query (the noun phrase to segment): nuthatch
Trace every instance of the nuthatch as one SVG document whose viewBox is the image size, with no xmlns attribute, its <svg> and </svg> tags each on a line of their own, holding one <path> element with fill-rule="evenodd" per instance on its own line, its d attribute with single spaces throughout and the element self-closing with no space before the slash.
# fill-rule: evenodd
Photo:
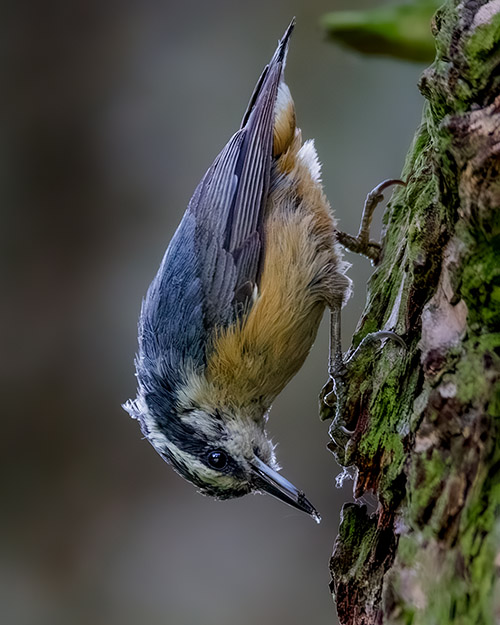
<svg viewBox="0 0 500 625">
<path fill-rule="evenodd" d="M 124 406 L 140 423 L 142 431 L 159 454 L 178 472 L 206 494 L 223 499 L 264 491 L 319 520 L 319 515 L 304 494 L 279 474 L 274 448 L 265 428 L 272 402 L 301 367 L 315 339 L 325 306 L 331 309 L 330 374 L 341 356 L 339 336 L 340 310 L 350 293 L 350 281 L 345 274 L 348 265 L 342 261 L 333 214 L 322 188 L 319 163 L 313 141 L 302 142 L 301 131 L 296 127 L 294 103 L 283 77 L 289 39 L 294 26 L 293 20 L 257 83 L 239 130 L 232 136 L 198 185 L 142 304 L 139 322 L 139 348 L 135 363 L 138 386 L 137 398 Z"/>
</svg>

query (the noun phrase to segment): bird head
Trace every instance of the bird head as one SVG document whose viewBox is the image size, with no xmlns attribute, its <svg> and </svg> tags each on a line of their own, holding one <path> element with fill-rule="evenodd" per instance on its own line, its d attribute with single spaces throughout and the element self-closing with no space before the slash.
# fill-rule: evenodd
<svg viewBox="0 0 500 625">
<path fill-rule="evenodd" d="M 162 419 L 155 412 L 155 403 L 143 396 L 123 406 L 132 416 L 139 419 L 144 433 L 157 452 L 181 475 L 196 486 L 201 493 L 220 499 L 237 498 L 249 493 L 267 493 L 287 504 L 310 515 L 319 523 L 320 518 L 316 510 L 301 491 L 281 475 L 275 454 L 275 447 L 265 429 L 267 414 L 257 418 L 247 415 L 243 416 L 220 408 L 194 407 L 179 409 L 167 419 Z"/>
</svg>

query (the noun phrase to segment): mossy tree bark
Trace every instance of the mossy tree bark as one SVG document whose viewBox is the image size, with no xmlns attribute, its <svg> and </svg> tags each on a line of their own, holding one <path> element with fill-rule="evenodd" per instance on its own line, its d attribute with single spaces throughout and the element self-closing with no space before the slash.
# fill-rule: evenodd
<svg viewBox="0 0 500 625">
<path fill-rule="evenodd" d="M 371 514 L 363 504 L 345 504 L 331 562 L 332 586 L 341 625 L 405 624 L 426 625 L 454 623 L 490 625 L 500 618 L 500 176 L 500 1 L 453 0 L 439 10 L 432 21 L 437 50 L 436 62 L 424 73 L 419 86 L 426 100 L 422 122 L 401 175 L 408 185 L 397 189 L 385 215 L 383 258 L 371 280 L 367 305 L 353 341 L 352 351 L 367 333 L 383 329 L 397 331 L 407 342 L 407 351 L 389 340 L 379 349 L 364 349 L 348 372 L 345 388 L 331 426 L 331 449 L 342 466 L 356 468 L 355 495 L 358 499 L 371 490 L 378 497 L 378 508 Z"/>
</svg>

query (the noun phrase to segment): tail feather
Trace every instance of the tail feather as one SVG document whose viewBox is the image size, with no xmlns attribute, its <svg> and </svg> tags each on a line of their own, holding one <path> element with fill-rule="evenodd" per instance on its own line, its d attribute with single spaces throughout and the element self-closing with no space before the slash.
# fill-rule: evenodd
<svg viewBox="0 0 500 625">
<path fill-rule="evenodd" d="M 282 74 L 286 61 L 289 41 L 296 22 L 295 18 L 293 18 L 283 36 L 279 42 L 276 50 L 270 62 L 264 69 L 259 79 L 253 92 L 241 123 L 241 129 L 246 125 L 253 110 L 255 109 L 258 102 L 262 97 L 267 97 L 269 90 L 275 91 L 277 86 L 282 81 Z"/>
</svg>

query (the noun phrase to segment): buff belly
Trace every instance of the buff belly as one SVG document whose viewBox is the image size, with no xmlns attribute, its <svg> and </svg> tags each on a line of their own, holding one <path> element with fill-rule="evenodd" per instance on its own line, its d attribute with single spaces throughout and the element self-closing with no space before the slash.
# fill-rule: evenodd
<svg viewBox="0 0 500 625">
<path fill-rule="evenodd" d="M 265 224 L 265 255 L 262 275 L 252 306 L 248 314 L 235 324 L 215 334 L 206 372 L 206 377 L 220 401 L 230 410 L 254 407 L 267 408 L 301 367 L 314 341 L 326 305 L 331 303 L 336 291 L 330 277 L 337 275 L 340 262 L 335 243 L 335 228 L 329 205 L 322 191 L 316 154 L 312 142 L 300 147 L 300 131 L 297 130 L 296 141 L 276 164 L 275 177 Z"/>
</svg>

